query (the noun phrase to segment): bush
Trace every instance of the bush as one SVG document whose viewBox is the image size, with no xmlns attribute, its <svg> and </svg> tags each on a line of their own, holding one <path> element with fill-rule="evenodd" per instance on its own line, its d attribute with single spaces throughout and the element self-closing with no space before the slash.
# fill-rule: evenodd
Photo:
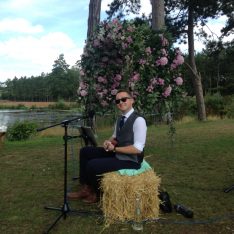
<svg viewBox="0 0 234 234">
<path fill-rule="evenodd" d="M 231 96 L 226 96 L 225 99 L 226 107 L 225 105 L 226 115 L 228 118 L 234 118 L 234 97 L 233 95 Z"/>
<path fill-rule="evenodd" d="M 37 124 L 33 122 L 27 121 L 18 122 L 20 121 L 16 122 L 8 128 L 6 136 L 9 141 L 17 141 L 29 139 L 31 137 L 36 134 L 36 132 Z"/>
<path fill-rule="evenodd" d="M 217 115 L 222 117 L 223 116 L 226 114 L 225 111 L 225 102 L 223 97 L 218 93 L 211 95 L 209 94 L 205 96 L 205 100 L 206 110 L 207 115 Z"/>
<path fill-rule="evenodd" d="M 66 104 L 63 100 L 60 100 L 54 104 L 49 105 L 49 108 L 59 110 L 67 110 L 71 108 L 67 105 Z"/>
<path fill-rule="evenodd" d="M 197 108 L 196 101 L 195 97 L 187 96 L 179 102 L 177 104 L 175 108 L 174 118 L 177 120 L 181 120 L 183 117 L 188 116 L 192 116 L 196 115 L 197 111 Z"/>
<path fill-rule="evenodd" d="M 184 58 L 180 50 L 173 48 L 168 34 L 156 33 L 151 27 L 148 22 L 135 20 L 125 21 L 121 21 L 115 18 L 111 21 L 107 21 L 101 22 L 95 34 L 86 43 L 79 65 L 82 68 L 80 72 L 80 79 L 78 91 L 78 99 L 79 103 L 86 107 L 86 111 L 91 108 L 104 113 L 115 110 L 114 99 L 118 90 L 123 89 L 129 89 L 135 100 L 135 108 L 142 113 L 146 113 L 157 111 L 167 113 L 171 102 L 183 95 L 183 80 L 181 66 L 184 62 Z"/>
</svg>

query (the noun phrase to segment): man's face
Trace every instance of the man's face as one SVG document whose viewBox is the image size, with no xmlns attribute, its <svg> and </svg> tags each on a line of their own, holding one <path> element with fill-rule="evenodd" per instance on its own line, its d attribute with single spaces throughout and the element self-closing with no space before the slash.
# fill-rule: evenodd
<svg viewBox="0 0 234 234">
<path fill-rule="evenodd" d="M 118 108 L 122 113 L 126 113 L 131 109 L 134 102 L 134 100 L 128 95 L 129 94 L 125 92 L 121 92 L 117 94 L 115 99 L 116 103 L 116 104 Z"/>
</svg>

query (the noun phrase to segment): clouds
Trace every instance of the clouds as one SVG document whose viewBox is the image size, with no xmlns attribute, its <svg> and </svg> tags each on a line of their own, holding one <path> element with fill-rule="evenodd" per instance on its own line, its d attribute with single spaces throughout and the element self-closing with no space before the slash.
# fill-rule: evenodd
<svg viewBox="0 0 234 234">
<path fill-rule="evenodd" d="M 12 18 L 14 19 L 9 18 L 5 18 L 0 21 L 0 33 L 11 32 L 23 33 L 32 34 L 43 32 L 44 30 L 42 25 L 32 25 L 32 23 L 23 18 Z"/>
<path fill-rule="evenodd" d="M 89 0 L 68 0 L 64 1 L 58 0 L 8 0 L 6 1 L 0 1 L 0 9 L 5 9 L 1 11 L 0 20 L 0 81 L 4 81 L 10 78 L 25 76 L 29 77 L 39 75 L 43 72 L 47 73 L 51 72 L 54 62 L 62 52 L 66 61 L 69 65 L 73 66 L 77 60 L 79 60 L 82 53 L 87 32 L 87 25 L 89 5 Z M 150 0 L 141 0 L 142 5 L 140 15 L 144 12 L 147 16 L 151 11 L 151 7 Z M 219 35 L 221 27 L 225 24 L 225 18 L 218 25 L 213 21 L 209 27 Z M 106 17 L 105 12 L 108 8 L 107 6 L 113 0 L 102 0 L 102 20 Z M 196 41 L 195 49 L 199 51 L 204 47 L 203 42 Z M 187 52 L 187 45 L 179 45 L 181 49 Z"/>
<path fill-rule="evenodd" d="M 0 72 L 0 81 L 4 81 L 15 77 L 19 78 L 23 76 L 27 77 L 40 75 L 42 72 L 47 73 L 51 72 L 55 60 L 63 53 L 67 63 L 72 66 L 79 60 L 83 50 L 84 42 L 86 35 L 87 27 L 88 5 L 87 0 L 78 0 L 80 1 L 66 0 L 65 2 L 58 0 L 9 0 L 0 2 L 0 8 L 5 10 L 1 12 L 0 21 L 0 59 L 1 63 Z"/>
<path fill-rule="evenodd" d="M 64 54 L 66 60 L 69 65 L 74 65 L 79 58 L 79 56 L 82 52 L 82 48 L 78 48 L 72 39 L 67 35 L 61 32 L 57 32 L 53 33 L 49 33 L 43 36 L 37 37 L 30 35 L 15 37 L 11 38 L 4 42 L 0 42 L 0 57 L 2 66 L 9 71 L 4 71 L 4 69 L 1 69 L 0 74 L 1 77 L 6 76 L 9 78 L 13 78 L 15 76 L 24 76 L 39 75 L 43 72 L 47 73 L 51 71 L 54 60 L 62 53 Z"/>
<path fill-rule="evenodd" d="M 54 61 L 58 58 L 59 54 L 63 53 L 67 63 L 72 66 L 79 60 L 82 53 L 87 32 L 87 25 L 89 5 L 89 0 L 77 0 L 79 1 L 69 0 L 64 1 L 58 0 L 8 0 L 6 1 L 0 1 L 0 8 L 5 10 L 1 11 L 0 20 L 0 58 L 1 62 L 0 73 L 0 81 L 4 81 L 10 78 L 25 76 L 27 77 L 39 75 L 43 72 L 47 73 L 51 72 Z M 103 19 L 106 17 L 105 12 L 108 8 L 107 6 L 113 0 L 102 0 L 101 13 Z M 142 11 L 146 11 L 150 12 L 151 8 L 150 4 L 150 0 L 144 0 L 142 5 Z"/>
</svg>

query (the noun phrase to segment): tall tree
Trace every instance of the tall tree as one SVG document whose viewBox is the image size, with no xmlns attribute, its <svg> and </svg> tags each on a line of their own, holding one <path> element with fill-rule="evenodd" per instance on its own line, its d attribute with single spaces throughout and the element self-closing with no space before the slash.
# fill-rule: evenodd
<svg viewBox="0 0 234 234">
<path fill-rule="evenodd" d="M 89 12 L 88 23 L 87 38 L 91 37 L 97 25 L 99 24 L 100 20 L 101 3 L 101 0 L 90 0 L 89 7 Z"/>
<path fill-rule="evenodd" d="M 221 30 L 223 34 L 223 36 L 227 36 L 232 34 L 234 31 L 234 1 L 232 0 L 223 0 L 219 2 L 221 3 L 220 4 L 221 14 L 227 16 L 228 19 L 227 20 L 225 27 Z"/>
<path fill-rule="evenodd" d="M 163 29 L 165 25 L 165 13 L 164 4 L 164 0 L 151 0 L 152 10 L 152 29 L 156 31 L 159 31 Z"/>
<path fill-rule="evenodd" d="M 191 72 L 193 80 L 194 89 L 196 97 L 198 110 L 198 120 L 205 120 L 206 116 L 202 84 L 201 80 L 201 76 L 197 69 L 194 57 L 195 56 L 194 39 L 194 27 L 199 26 L 204 27 L 209 19 L 217 18 L 221 15 L 226 15 L 228 19 L 226 26 L 223 30 L 224 35 L 229 33 L 233 31 L 234 14 L 233 16 L 234 7 L 233 0 L 172 0 L 165 0 L 166 20 L 166 24 L 169 30 L 173 33 L 176 38 L 180 37 L 183 43 L 187 37 L 188 41 L 189 63 L 187 64 Z M 206 36 L 206 34 L 202 29 L 201 31 L 202 33 L 198 36 Z"/>
</svg>

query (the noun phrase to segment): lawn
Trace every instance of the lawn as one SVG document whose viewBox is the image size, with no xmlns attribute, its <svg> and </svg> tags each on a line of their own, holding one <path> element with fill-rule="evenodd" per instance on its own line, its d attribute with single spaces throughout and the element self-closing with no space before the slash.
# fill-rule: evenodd
<svg viewBox="0 0 234 234">
<path fill-rule="evenodd" d="M 168 127 L 164 125 L 155 125 L 149 126 L 146 150 L 145 155 L 147 160 L 162 179 L 162 188 L 169 193 L 173 204 L 182 204 L 192 209 L 194 213 L 194 219 L 188 219 L 174 212 L 165 214 L 161 213 L 159 221 L 150 221 L 144 224 L 144 233 L 179 233 L 199 234 L 204 233 L 234 233 L 234 189 L 228 193 L 223 192 L 223 189 L 234 184 L 234 120 L 225 119 L 208 121 L 201 123 L 194 121 L 186 123 L 177 123 L 175 141 L 173 146 L 168 136 Z M 46 210 L 44 206 L 58 207 L 63 204 L 63 176 L 64 156 L 62 134 L 52 136 L 44 134 L 26 142 L 9 142 L 5 140 L 0 146 L 0 180 L 1 184 L 0 191 L 0 233 L 6 234 L 19 233 L 35 234 L 44 232 L 53 223 L 61 212 Z M 67 233 L 101 233 L 135 233 L 129 223 L 116 223 L 104 229 L 102 217 L 94 214 L 81 216 L 70 214 L 66 219 L 61 219 L 50 233 Z M 78 186 L 78 181 L 71 178 L 78 176 L 78 152 L 81 145 L 81 141 L 77 138 L 69 141 L 68 150 L 68 190 L 73 190 Z M 68 204 L 73 210 L 99 211 L 99 207 L 95 205 L 85 205 L 80 201 L 73 201 Z M 101 145 L 103 140 L 111 134 L 111 128 L 105 128 L 98 130 L 98 141 Z"/>
</svg>

